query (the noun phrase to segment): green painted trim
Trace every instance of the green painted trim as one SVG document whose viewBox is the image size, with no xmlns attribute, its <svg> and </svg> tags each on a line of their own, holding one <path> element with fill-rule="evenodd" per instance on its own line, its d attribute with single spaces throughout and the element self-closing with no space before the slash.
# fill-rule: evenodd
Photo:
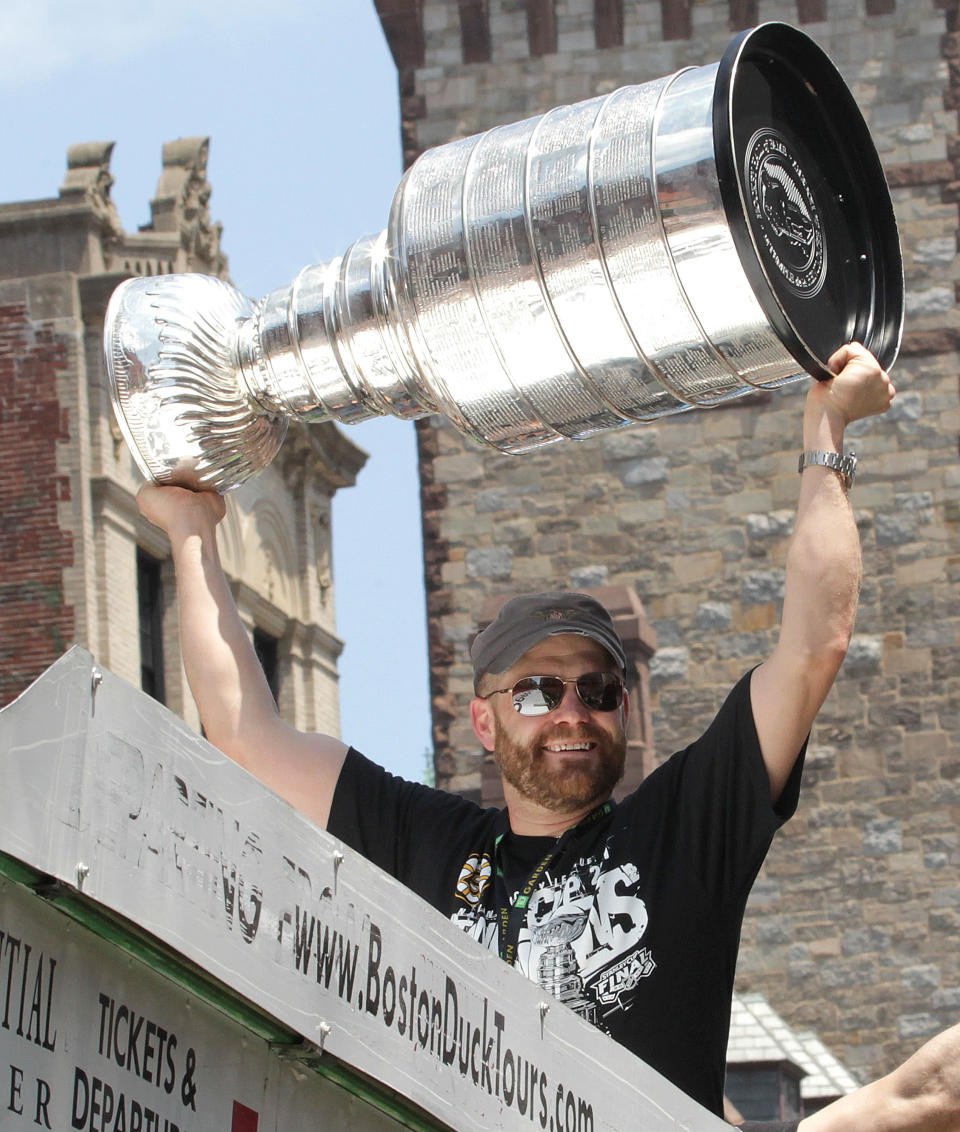
<svg viewBox="0 0 960 1132">
<path fill-rule="evenodd" d="M 264 1040 L 276 1043 L 298 1042 L 300 1037 L 176 952 L 127 920 L 113 914 L 68 885 L 28 867 L 8 855 L 0 853 L 0 873 L 30 889 L 43 900 L 102 939 L 172 980 Z"/>
<path fill-rule="evenodd" d="M 285 1060 L 304 1064 L 319 1076 L 342 1088 L 414 1132 L 448 1132 L 449 1126 L 425 1111 L 398 1092 L 359 1072 L 331 1054 L 310 1049 L 300 1036 L 188 960 L 129 921 L 108 911 L 70 886 L 32 868 L 0 851 L 0 875 L 27 889 L 95 935 L 165 976 L 266 1042 Z"/>
<path fill-rule="evenodd" d="M 418 1107 L 407 1098 L 377 1081 L 360 1073 L 342 1061 L 329 1055 L 324 1055 L 313 1067 L 318 1074 L 393 1118 L 400 1124 L 417 1132 L 450 1132 L 450 1126 Z"/>
<path fill-rule="evenodd" d="M 0 852 L 0 874 L 21 885 L 29 887 L 33 887 L 40 877 L 38 873 L 21 862 L 17 859 Z"/>
</svg>

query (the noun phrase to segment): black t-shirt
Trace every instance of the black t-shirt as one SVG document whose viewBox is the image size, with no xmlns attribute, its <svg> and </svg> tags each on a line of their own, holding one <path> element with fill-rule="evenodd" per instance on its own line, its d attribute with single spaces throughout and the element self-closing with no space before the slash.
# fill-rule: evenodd
<svg viewBox="0 0 960 1132">
<path fill-rule="evenodd" d="M 500 949 L 500 904 L 513 898 L 532 870 L 557 851 L 535 884 L 517 940 L 516 966 L 711 1110 L 720 1115 L 731 998 L 742 917 L 748 893 L 775 832 L 796 807 L 801 757 L 776 807 L 769 802 L 769 783 L 753 721 L 747 675 L 738 683 L 703 736 L 660 766 L 623 802 L 593 815 L 557 846 L 553 839 L 519 837 L 510 832 L 506 811 L 486 810 L 460 797 L 394 777 L 353 750 L 346 759 L 333 800 L 328 830 L 405 884 L 489 949 Z"/>
</svg>

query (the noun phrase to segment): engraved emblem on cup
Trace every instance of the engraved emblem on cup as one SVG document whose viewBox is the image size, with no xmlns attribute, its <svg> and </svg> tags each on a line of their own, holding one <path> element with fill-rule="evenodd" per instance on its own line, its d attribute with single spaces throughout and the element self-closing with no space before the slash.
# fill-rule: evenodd
<svg viewBox="0 0 960 1132">
<path fill-rule="evenodd" d="M 567 439 L 581 439 L 780 385 L 804 374 L 827 378 L 826 359 L 844 341 L 857 337 L 889 368 L 898 351 L 903 319 L 903 275 L 896 226 L 882 168 L 856 104 L 833 65 L 809 37 L 785 24 L 766 24 L 737 36 L 719 63 L 688 69 L 425 151 L 402 178 L 384 232 L 359 240 L 333 262 L 306 267 L 293 282 L 253 304 L 223 280 L 189 274 L 127 280 L 111 297 L 105 324 L 105 356 L 117 420 L 140 469 L 149 479 L 225 490 L 244 482 L 275 458 L 290 420 L 354 423 L 385 413 L 409 420 L 438 412 L 476 443 L 514 454 Z"/>
<path fill-rule="evenodd" d="M 762 233 L 766 255 L 780 272 L 786 282 L 798 295 L 812 297 L 822 289 L 828 267 L 826 248 L 821 218 L 813 195 L 802 168 L 791 152 L 788 142 L 778 130 L 759 130 L 749 141 L 745 158 L 745 176 L 752 213 Z"/>
</svg>

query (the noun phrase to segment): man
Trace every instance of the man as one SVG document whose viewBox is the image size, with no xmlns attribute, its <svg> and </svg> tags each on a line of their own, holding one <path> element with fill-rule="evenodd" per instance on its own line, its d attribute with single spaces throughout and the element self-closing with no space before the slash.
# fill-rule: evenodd
<svg viewBox="0 0 960 1132">
<path fill-rule="evenodd" d="M 217 495 L 147 487 L 139 496 L 142 512 L 168 533 L 177 574 L 184 662 L 209 740 L 313 819 L 356 848 L 715 1112 L 721 1113 L 724 1058 L 740 922 L 749 890 L 776 829 L 795 808 L 802 754 L 810 727 L 836 676 L 852 631 L 860 578 L 859 541 L 839 462 L 847 423 L 888 409 L 895 389 L 865 348 L 849 343 L 830 360 L 835 379 L 811 386 L 805 403 L 800 497 L 787 568 L 780 638 L 771 656 L 739 682 L 706 734 L 659 769 L 617 808 L 607 801 L 623 767 L 628 702 L 623 692 L 625 657 L 608 614 L 584 595 L 540 595 L 510 604 L 472 646 L 477 693 L 470 710 L 476 735 L 496 756 L 504 776 L 505 812 L 484 811 L 467 800 L 396 779 L 334 738 L 300 733 L 281 722 L 218 561 L 215 531 L 225 507 Z"/>
<path fill-rule="evenodd" d="M 738 1126 L 745 1132 L 957 1132 L 960 1128 L 960 1023 L 931 1039 L 905 1062 L 888 1075 L 836 1101 L 802 1120 L 783 1123 L 747 1121 Z"/>
</svg>

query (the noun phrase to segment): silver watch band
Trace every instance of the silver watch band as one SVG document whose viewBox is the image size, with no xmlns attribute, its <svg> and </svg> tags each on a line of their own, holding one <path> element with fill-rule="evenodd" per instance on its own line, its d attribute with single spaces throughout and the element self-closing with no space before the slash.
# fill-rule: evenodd
<svg viewBox="0 0 960 1132">
<path fill-rule="evenodd" d="M 798 472 L 802 472 L 807 467 L 812 465 L 827 467 L 837 472 L 841 477 L 847 490 L 852 487 L 855 479 L 858 460 L 854 451 L 844 455 L 828 451 L 817 450 L 803 452 L 799 458 Z"/>
</svg>

